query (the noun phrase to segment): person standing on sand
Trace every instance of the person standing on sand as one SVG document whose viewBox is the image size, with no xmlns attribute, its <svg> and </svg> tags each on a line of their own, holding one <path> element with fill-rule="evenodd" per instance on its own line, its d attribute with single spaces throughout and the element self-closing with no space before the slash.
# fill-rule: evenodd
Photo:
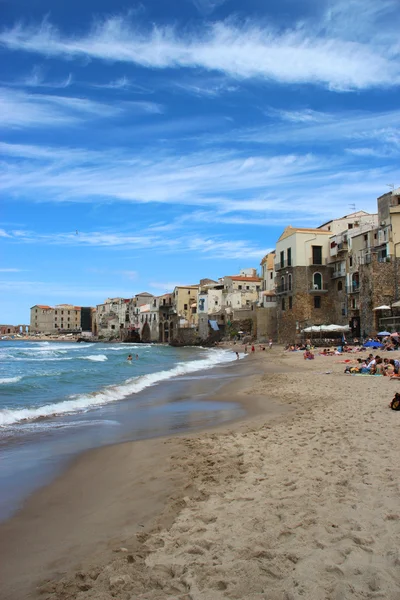
<svg viewBox="0 0 400 600">
<path fill-rule="evenodd" d="M 271 337 L 269 340 L 269 349 L 272 349 L 273 343 L 273 341 Z"/>
<path fill-rule="evenodd" d="M 236 352 L 236 358 L 239 359 L 239 354 L 236 350 L 235 354 Z"/>
<path fill-rule="evenodd" d="M 248 352 L 247 345 L 245 345 L 244 350 L 244 354 L 247 354 Z"/>
<path fill-rule="evenodd" d="M 255 347 L 256 346 L 252 345 L 251 350 L 252 353 L 256 352 L 255 351 Z"/>
</svg>

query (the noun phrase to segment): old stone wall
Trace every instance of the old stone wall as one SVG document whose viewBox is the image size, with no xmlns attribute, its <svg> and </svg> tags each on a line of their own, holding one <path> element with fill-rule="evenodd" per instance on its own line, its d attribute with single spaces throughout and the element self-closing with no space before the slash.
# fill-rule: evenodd
<svg viewBox="0 0 400 600">
<path fill-rule="evenodd" d="M 268 307 L 256 307 L 256 335 L 257 339 L 261 341 L 265 341 L 271 338 L 276 342 L 278 333 L 277 326 L 277 310 L 276 305 Z"/>
<path fill-rule="evenodd" d="M 397 274 L 396 272 L 396 262 L 378 262 L 377 257 L 373 254 L 371 263 L 360 266 L 360 293 L 359 298 L 361 326 L 361 334 L 367 336 L 376 334 L 379 329 L 379 318 L 383 316 L 382 311 L 374 311 L 373 308 L 383 305 L 390 305 L 394 301 L 399 284 L 398 280 L 396 286 L 396 274 L 399 275 L 399 266 L 397 263 Z"/>
<path fill-rule="evenodd" d="M 296 267 L 291 269 L 292 279 L 292 290 L 278 295 L 277 302 L 278 342 L 283 343 L 292 343 L 301 337 L 301 330 L 306 327 L 312 325 L 335 323 L 337 316 L 337 304 L 334 284 L 335 280 L 331 280 L 331 269 L 323 265 L 308 267 Z M 313 275 L 318 272 L 322 274 L 322 291 L 313 290 Z M 320 308 L 315 308 L 314 301 L 315 296 L 320 297 Z M 292 308 L 289 308 L 289 297 L 292 297 Z M 282 302 L 283 298 L 285 305 L 284 309 Z"/>
</svg>

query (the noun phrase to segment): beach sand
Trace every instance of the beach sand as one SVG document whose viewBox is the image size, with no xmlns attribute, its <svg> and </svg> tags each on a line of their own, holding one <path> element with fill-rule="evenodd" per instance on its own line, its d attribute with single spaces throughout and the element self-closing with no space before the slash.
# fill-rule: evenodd
<svg viewBox="0 0 400 600">
<path fill-rule="evenodd" d="M 397 444 L 400 415 L 387 407 L 400 383 L 381 377 L 344 375 L 340 357 L 318 357 L 313 361 L 304 361 L 301 353 L 288 354 L 276 348 L 238 362 L 237 369 L 243 369 L 243 377 L 224 388 L 224 395 L 253 409 L 246 421 L 195 435 L 102 448 L 81 457 L 58 481 L 34 495 L 20 513 L 0 528 L 0 579 L 6 582 L 4 600 L 40 597 L 46 600 L 74 599 L 118 600 L 216 600 L 230 598 L 253 600 L 334 600 L 375 598 L 400 599 L 400 544 L 399 467 Z M 37 594 L 28 590 L 38 584 Z"/>
</svg>

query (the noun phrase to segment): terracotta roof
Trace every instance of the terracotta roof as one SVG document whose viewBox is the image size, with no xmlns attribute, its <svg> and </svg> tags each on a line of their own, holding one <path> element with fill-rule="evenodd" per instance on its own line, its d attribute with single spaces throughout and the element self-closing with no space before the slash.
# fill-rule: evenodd
<svg viewBox="0 0 400 600">
<path fill-rule="evenodd" d="M 234 281 L 243 281 L 256 282 L 260 282 L 261 280 L 262 279 L 258 277 L 254 277 L 236 276 L 230 276 L 230 280 L 231 279 Z"/>
<path fill-rule="evenodd" d="M 47 305 L 35 305 L 34 307 L 31 308 L 35 308 L 35 306 L 37 306 L 38 308 L 45 309 L 51 309 L 52 307 Z"/>
</svg>

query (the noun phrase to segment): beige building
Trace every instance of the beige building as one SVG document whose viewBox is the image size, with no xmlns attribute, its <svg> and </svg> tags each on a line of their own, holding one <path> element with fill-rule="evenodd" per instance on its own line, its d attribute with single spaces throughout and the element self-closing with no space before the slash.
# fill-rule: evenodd
<svg viewBox="0 0 400 600">
<path fill-rule="evenodd" d="M 173 302 L 174 308 L 179 319 L 178 326 L 181 327 L 189 327 L 193 328 L 197 327 L 198 320 L 197 307 L 199 285 L 190 285 L 188 286 L 175 286 L 173 294 Z"/>
<path fill-rule="evenodd" d="M 51 333 L 66 332 L 79 332 L 81 329 L 81 307 L 68 304 L 61 304 L 53 307 L 46 305 L 35 305 L 30 310 L 30 328 L 31 332 Z"/>
</svg>

